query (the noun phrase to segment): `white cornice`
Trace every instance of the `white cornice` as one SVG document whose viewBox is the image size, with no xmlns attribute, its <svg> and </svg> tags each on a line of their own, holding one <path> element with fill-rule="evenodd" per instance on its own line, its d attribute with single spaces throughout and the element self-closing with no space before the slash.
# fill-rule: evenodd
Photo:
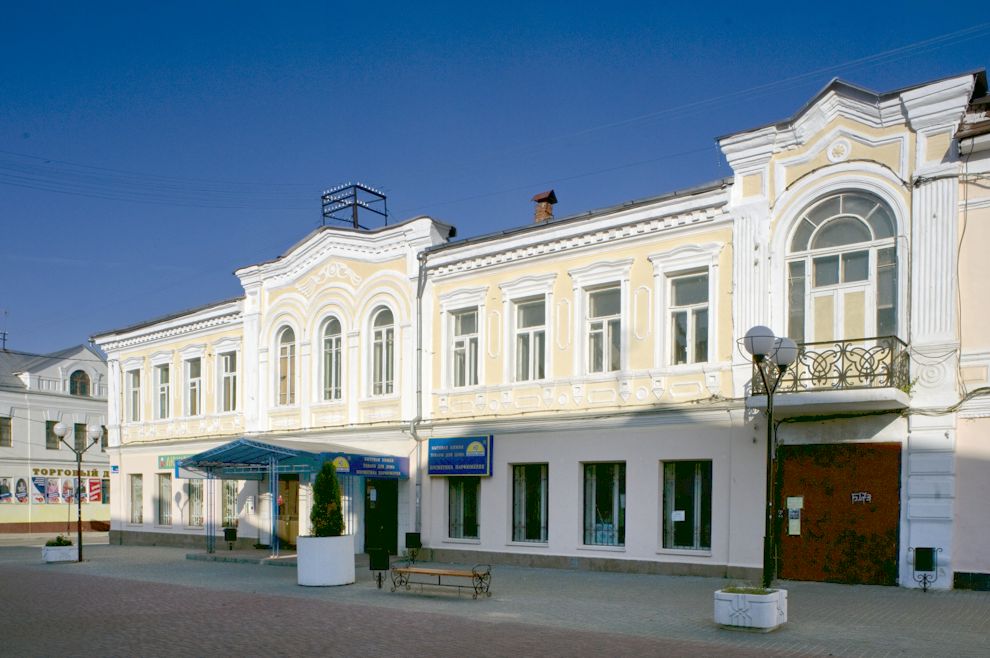
<svg viewBox="0 0 990 658">
<path fill-rule="evenodd" d="M 206 330 L 219 327 L 240 325 L 242 318 L 240 309 L 236 311 L 211 317 L 198 318 L 198 314 L 192 318 L 188 316 L 157 324 L 149 325 L 120 336 L 108 336 L 109 340 L 97 343 L 104 351 L 108 353 L 153 343 L 157 341 L 193 334 Z"/>
<path fill-rule="evenodd" d="M 917 132 L 936 126 L 956 126 L 965 113 L 976 82 L 972 74 L 946 80 L 903 92 L 900 97 L 911 128 Z"/>
</svg>

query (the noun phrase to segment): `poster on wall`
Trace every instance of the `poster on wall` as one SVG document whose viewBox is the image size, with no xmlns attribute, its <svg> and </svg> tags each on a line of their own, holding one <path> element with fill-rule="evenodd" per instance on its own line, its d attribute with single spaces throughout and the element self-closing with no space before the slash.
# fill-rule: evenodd
<svg viewBox="0 0 990 658">
<path fill-rule="evenodd" d="M 46 477 L 32 477 L 32 486 L 31 501 L 35 504 L 42 504 L 46 503 Z"/>
<path fill-rule="evenodd" d="M 61 503 L 61 494 L 59 478 L 46 478 L 46 499 L 48 504 L 56 504 Z"/>
<path fill-rule="evenodd" d="M 18 478 L 15 487 L 15 501 L 20 504 L 28 503 L 28 486 L 26 478 Z"/>
<path fill-rule="evenodd" d="M 75 478 L 66 478 L 62 480 L 61 494 L 62 502 L 66 503 L 75 502 Z"/>
<path fill-rule="evenodd" d="M 0 504 L 9 504 L 14 502 L 13 492 L 11 486 L 11 477 L 0 477 Z"/>
<path fill-rule="evenodd" d="M 102 483 L 100 479 L 88 479 L 88 502 L 94 503 L 98 503 L 102 502 Z"/>
</svg>

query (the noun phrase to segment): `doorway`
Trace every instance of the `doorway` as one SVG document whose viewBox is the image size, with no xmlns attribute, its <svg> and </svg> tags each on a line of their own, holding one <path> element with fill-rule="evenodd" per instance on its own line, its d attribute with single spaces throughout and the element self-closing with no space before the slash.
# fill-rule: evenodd
<svg viewBox="0 0 990 658">
<path fill-rule="evenodd" d="M 280 547 L 294 547 L 298 534 L 298 503 L 299 479 L 297 474 L 285 474 L 279 476 L 278 485 L 278 510 L 277 533 Z"/>
<path fill-rule="evenodd" d="M 782 510 L 776 530 L 780 560 L 779 575 L 783 579 L 859 584 L 897 585 L 901 467 L 901 447 L 899 443 L 851 443 L 815 445 L 785 445 L 780 448 L 780 480 L 778 509 Z"/>
<path fill-rule="evenodd" d="M 366 553 L 371 548 L 386 548 L 390 555 L 396 555 L 398 551 L 398 481 L 394 479 L 369 479 L 365 481 L 365 539 L 364 544 Z"/>
</svg>

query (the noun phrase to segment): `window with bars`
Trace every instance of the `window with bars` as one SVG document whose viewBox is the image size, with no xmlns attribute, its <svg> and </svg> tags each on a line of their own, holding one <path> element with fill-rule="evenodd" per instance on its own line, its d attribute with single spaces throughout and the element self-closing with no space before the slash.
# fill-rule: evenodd
<svg viewBox="0 0 990 658">
<path fill-rule="evenodd" d="M 460 538 L 479 539 L 479 496 L 480 482 L 478 477 L 449 477 L 448 482 L 448 537 L 453 538 Z"/>
<path fill-rule="evenodd" d="M 158 474 L 157 521 L 158 525 L 166 526 L 171 525 L 172 519 L 172 474 Z"/>
<path fill-rule="evenodd" d="M 222 526 L 225 528 L 234 528 L 238 526 L 237 500 L 239 487 L 239 482 L 234 480 L 224 480 L 222 492 Z"/>
<path fill-rule="evenodd" d="M 187 522 L 190 527 L 200 527 L 204 525 L 203 486 L 203 481 L 199 479 L 191 479 L 187 481 L 187 511 L 188 515 Z"/>
<path fill-rule="evenodd" d="M 672 549 L 707 550 L 711 549 L 712 501 L 712 463 L 709 459 L 702 461 L 673 461 L 663 463 L 663 547 Z"/>
<path fill-rule="evenodd" d="M 513 466 L 513 541 L 524 542 L 548 542 L 548 464 L 518 464 Z"/>
<path fill-rule="evenodd" d="M 623 546 L 625 538 L 625 517 L 626 503 L 625 462 L 610 463 L 584 463 L 584 544 L 589 545 Z"/>
<path fill-rule="evenodd" d="M 129 480 L 130 523 L 137 524 L 143 523 L 143 475 L 139 474 L 131 474 Z"/>
</svg>

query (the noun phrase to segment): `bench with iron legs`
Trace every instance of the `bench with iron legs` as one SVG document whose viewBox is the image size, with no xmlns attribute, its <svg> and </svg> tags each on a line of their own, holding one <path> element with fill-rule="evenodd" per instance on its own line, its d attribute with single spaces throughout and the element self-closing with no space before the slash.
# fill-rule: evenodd
<svg viewBox="0 0 990 658">
<path fill-rule="evenodd" d="M 459 591 L 463 588 L 472 588 L 474 600 L 480 595 L 490 597 L 491 565 L 483 564 L 476 565 L 470 570 L 463 569 L 422 567 L 411 563 L 399 563 L 391 568 L 392 592 L 400 588 L 410 590 L 412 585 L 448 587 L 455 587 Z M 429 582 L 422 580 L 412 580 L 416 575 L 430 578 Z"/>
</svg>

